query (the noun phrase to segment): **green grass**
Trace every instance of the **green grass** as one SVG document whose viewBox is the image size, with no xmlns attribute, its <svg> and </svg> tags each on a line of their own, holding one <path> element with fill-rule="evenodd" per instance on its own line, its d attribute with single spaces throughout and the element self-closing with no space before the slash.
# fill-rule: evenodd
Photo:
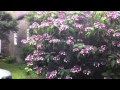
<svg viewBox="0 0 120 90">
<path fill-rule="evenodd" d="M 15 79 L 26 79 L 30 77 L 31 78 L 32 77 L 36 77 L 36 75 L 32 75 L 31 77 L 31 75 L 27 75 L 24 69 L 25 67 L 25 65 L 20 63 L 9 64 L 2 62 L 0 62 L 0 68 L 8 70 L 12 73 L 12 78 Z"/>
</svg>

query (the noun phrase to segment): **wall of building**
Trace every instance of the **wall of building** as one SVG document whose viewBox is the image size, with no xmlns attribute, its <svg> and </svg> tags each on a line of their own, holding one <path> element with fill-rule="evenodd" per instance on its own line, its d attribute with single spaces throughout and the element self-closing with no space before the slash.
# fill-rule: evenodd
<svg viewBox="0 0 120 90">
<path fill-rule="evenodd" d="M 21 40 L 26 38 L 27 33 L 27 29 L 29 25 L 28 21 L 24 18 L 24 19 L 18 21 L 18 26 L 17 39 L 17 45 L 14 45 L 14 33 L 12 32 L 10 33 L 9 38 L 10 41 L 9 46 L 9 55 L 12 56 L 16 57 L 17 59 L 17 61 L 21 61 L 20 55 L 21 53 L 21 48 L 23 44 L 22 45 Z M 28 13 L 28 11 L 7 11 L 15 18 L 23 14 L 24 13 Z"/>
</svg>

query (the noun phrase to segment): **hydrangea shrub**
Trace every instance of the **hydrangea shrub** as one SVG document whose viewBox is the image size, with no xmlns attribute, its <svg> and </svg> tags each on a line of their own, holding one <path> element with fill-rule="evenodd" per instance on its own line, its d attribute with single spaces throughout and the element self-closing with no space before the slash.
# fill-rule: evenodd
<svg viewBox="0 0 120 90">
<path fill-rule="evenodd" d="M 43 74 L 44 74 L 44 78 L 49 79 L 81 79 L 102 78 L 113 78 L 117 75 L 119 77 L 113 69 L 115 69 L 119 70 L 120 56 L 119 49 L 120 51 L 120 28 L 119 30 L 120 15 L 118 11 L 35 11 L 37 12 L 32 12 L 28 15 L 29 21 L 30 19 L 31 24 L 29 27 L 29 31 L 31 35 L 28 40 L 22 40 L 23 43 L 30 46 L 34 47 L 34 49 L 25 59 L 26 62 L 28 67 L 31 70 L 35 71 L 38 75 Z M 113 70 L 114 71 L 109 71 L 109 70 Z"/>
</svg>

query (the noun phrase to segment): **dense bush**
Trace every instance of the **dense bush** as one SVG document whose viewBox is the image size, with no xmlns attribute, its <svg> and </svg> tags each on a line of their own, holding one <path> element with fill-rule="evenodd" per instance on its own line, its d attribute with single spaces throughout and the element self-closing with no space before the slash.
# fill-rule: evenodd
<svg viewBox="0 0 120 90">
<path fill-rule="evenodd" d="M 120 31 L 119 27 L 120 21 L 120 16 L 119 12 L 115 11 L 109 11 L 111 12 L 105 11 L 48 11 L 39 11 L 41 12 L 36 12 L 30 13 L 29 18 L 30 22 L 32 22 L 32 23 L 29 28 L 31 35 L 28 40 L 22 40 L 23 43 L 28 45 L 30 46 L 34 46 L 35 48 L 32 53 L 31 53 L 27 56 L 25 60 L 27 63 L 28 69 L 34 71 L 38 74 L 44 74 L 44 78 L 53 79 L 61 79 L 59 78 L 66 79 L 79 79 L 86 78 L 84 79 L 97 78 L 120 78 L 120 72 L 119 74 L 120 67 L 119 62 L 120 64 L 120 52 L 119 54 L 120 46 Z"/>
</svg>

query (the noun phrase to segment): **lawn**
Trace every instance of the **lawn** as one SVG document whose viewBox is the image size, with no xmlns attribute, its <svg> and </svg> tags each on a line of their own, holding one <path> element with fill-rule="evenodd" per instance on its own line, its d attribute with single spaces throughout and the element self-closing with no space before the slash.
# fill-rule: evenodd
<svg viewBox="0 0 120 90">
<path fill-rule="evenodd" d="M 31 78 L 36 77 L 36 75 L 32 75 L 31 77 L 31 75 L 27 75 L 24 69 L 25 67 L 25 65 L 20 63 L 9 64 L 2 62 L 0 62 L 0 68 L 8 70 L 12 73 L 12 78 L 15 79 L 27 79 L 33 77 Z"/>
</svg>

